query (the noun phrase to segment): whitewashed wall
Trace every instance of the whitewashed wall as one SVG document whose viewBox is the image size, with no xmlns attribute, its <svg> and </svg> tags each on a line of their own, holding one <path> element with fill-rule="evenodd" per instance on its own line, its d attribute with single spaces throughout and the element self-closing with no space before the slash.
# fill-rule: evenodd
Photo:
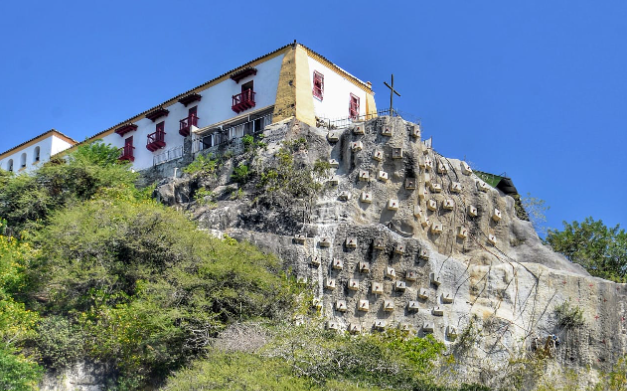
<svg viewBox="0 0 627 391">
<path fill-rule="evenodd" d="M 322 101 L 316 97 L 312 96 L 314 103 L 315 116 L 332 119 L 345 118 L 349 117 L 350 95 L 352 93 L 360 98 L 360 115 L 366 115 L 366 92 L 358 87 L 341 74 L 324 65 L 313 58 L 308 56 L 310 90 L 313 90 L 313 79 L 314 71 L 318 71 L 324 75 L 324 93 Z"/>
<path fill-rule="evenodd" d="M 0 168 L 7 171 L 9 167 L 9 161 L 13 159 L 13 172 L 18 174 L 31 172 L 46 162 L 49 161 L 51 156 L 72 146 L 71 144 L 59 138 L 52 133 L 48 137 L 43 139 L 32 145 L 14 153 L 4 158 L 0 161 Z M 40 157 L 39 162 L 34 162 L 35 154 L 35 150 L 38 146 L 40 149 Z M 26 155 L 26 168 L 21 168 L 21 156 L 25 153 Z"/>
<path fill-rule="evenodd" d="M 133 135 L 134 157 L 133 169 L 140 170 L 153 166 L 153 156 L 160 154 L 167 150 L 182 146 L 185 138 L 179 134 L 179 121 L 188 116 L 188 109 L 197 105 L 198 127 L 205 127 L 263 107 L 274 105 L 276 96 L 283 55 L 280 55 L 255 66 L 257 74 L 245 78 L 236 83 L 229 78 L 198 93 L 202 96 L 201 101 L 193 102 L 186 107 L 178 102 L 166 107 L 169 111 L 168 116 L 159 118 L 154 122 L 145 118 L 133 123 L 139 127 L 134 131 L 127 133 L 122 137 L 115 133 L 102 137 L 104 142 L 120 148 L 124 147 L 124 140 Z M 238 114 L 231 109 L 232 103 L 232 96 L 241 93 L 241 85 L 254 79 L 254 86 L 256 106 L 253 108 Z M 165 120 L 166 147 L 151 153 L 146 147 L 148 135 L 156 131 L 156 124 Z"/>
</svg>

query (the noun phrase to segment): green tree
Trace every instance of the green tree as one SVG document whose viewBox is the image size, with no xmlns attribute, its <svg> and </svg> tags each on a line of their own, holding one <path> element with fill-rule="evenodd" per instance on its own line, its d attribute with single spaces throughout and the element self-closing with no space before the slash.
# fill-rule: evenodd
<svg viewBox="0 0 627 391">
<path fill-rule="evenodd" d="M 618 282 L 625 282 L 627 274 L 627 233 L 617 225 L 613 227 L 607 227 L 601 220 L 595 221 L 591 216 L 581 223 L 575 221 L 571 223 L 564 222 L 564 227 L 563 231 L 549 230 L 545 240 L 554 250 L 563 254 L 573 262 L 580 264 L 593 275 Z"/>
</svg>

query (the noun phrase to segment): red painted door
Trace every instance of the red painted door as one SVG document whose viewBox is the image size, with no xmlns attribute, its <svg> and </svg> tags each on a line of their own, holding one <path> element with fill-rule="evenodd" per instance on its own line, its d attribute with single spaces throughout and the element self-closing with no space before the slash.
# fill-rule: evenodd
<svg viewBox="0 0 627 391">
<path fill-rule="evenodd" d="M 124 153 L 125 156 L 132 156 L 133 142 L 133 136 L 126 138 L 125 140 Z"/>
<path fill-rule="evenodd" d="M 188 109 L 188 117 L 189 125 L 197 126 L 197 106 L 195 106 Z"/>
</svg>

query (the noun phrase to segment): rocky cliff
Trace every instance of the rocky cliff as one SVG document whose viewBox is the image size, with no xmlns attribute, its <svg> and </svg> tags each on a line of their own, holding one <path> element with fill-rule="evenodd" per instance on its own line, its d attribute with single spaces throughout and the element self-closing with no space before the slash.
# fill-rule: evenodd
<svg viewBox="0 0 627 391">
<path fill-rule="evenodd" d="M 421 140 L 420 126 L 396 117 L 380 117 L 342 130 L 315 128 L 291 120 L 272 125 L 264 130 L 266 148 L 234 155 L 219 168 L 216 174 L 208 177 L 184 175 L 162 180 L 155 191 L 163 202 L 189 211 L 202 227 L 219 235 L 226 234 L 240 240 L 247 240 L 279 255 L 298 280 L 311 285 L 316 297 L 313 303 L 328 320 L 327 327 L 356 333 L 396 327 L 420 335 L 430 334 L 449 345 L 458 359 L 458 373 L 466 380 L 480 380 L 489 385 L 515 373 L 517 365 L 539 354 L 550 357 L 547 370 L 573 369 L 582 374 L 578 383 L 593 382 L 597 371 L 607 371 L 626 351 L 625 286 L 589 276 L 586 271 L 542 245 L 531 224 L 517 217 L 515 199 L 482 181 L 465 162 L 442 156 Z M 333 175 L 317 179 L 323 187 L 311 200 L 268 195 L 260 186 L 261 174 L 278 163 L 276 156 L 286 141 L 298 141 L 292 157 L 304 168 L 321 161 L 329 162 Z M 257 174 L 241 185 L 232 182 L 232 170 L 243 161 Z M 212 204 L 193 201 L 200 188 L 212 190 Z"/>
</svg>

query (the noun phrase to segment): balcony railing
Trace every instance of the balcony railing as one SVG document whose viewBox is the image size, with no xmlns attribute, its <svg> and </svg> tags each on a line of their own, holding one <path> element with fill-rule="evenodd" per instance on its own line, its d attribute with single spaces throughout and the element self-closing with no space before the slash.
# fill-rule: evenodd
<svg viewBox="0 0 627 391">
<path fill-rule="evenodd" d="M 165 137 L 165 133 L 162 129 L 148 135 L 146 148 L 150 151 L 153 152 L 166 146 Z"/>
<path fill-rule="evenodd" d="M 252 89 L 248 89 L 239 94 L 232 96 L 232 110 L 239 114 L 241 112 L 256 106 L 255 105 L 255 93 Z"/>
<path fill-rule="evenodd" d="M 180 120 L 180 128 L 179 133 L 185 137 L 190 135 L 192 125 L 193 126 L 198 126 L 198 121 L 199 117 L 196 117 L 198 116 L 192 114 L 186 118 Z"/>
<path fill-rule="evenodd" d="M 127 160 L 133 162 L 134 162 L 134 158 L 133 153 L 134 148 L 132 145 L 128 145 L 119 149 L 120 153 L 120 155 L 119 160 L 124 161 L 122 160 Z"/>
</svg>

